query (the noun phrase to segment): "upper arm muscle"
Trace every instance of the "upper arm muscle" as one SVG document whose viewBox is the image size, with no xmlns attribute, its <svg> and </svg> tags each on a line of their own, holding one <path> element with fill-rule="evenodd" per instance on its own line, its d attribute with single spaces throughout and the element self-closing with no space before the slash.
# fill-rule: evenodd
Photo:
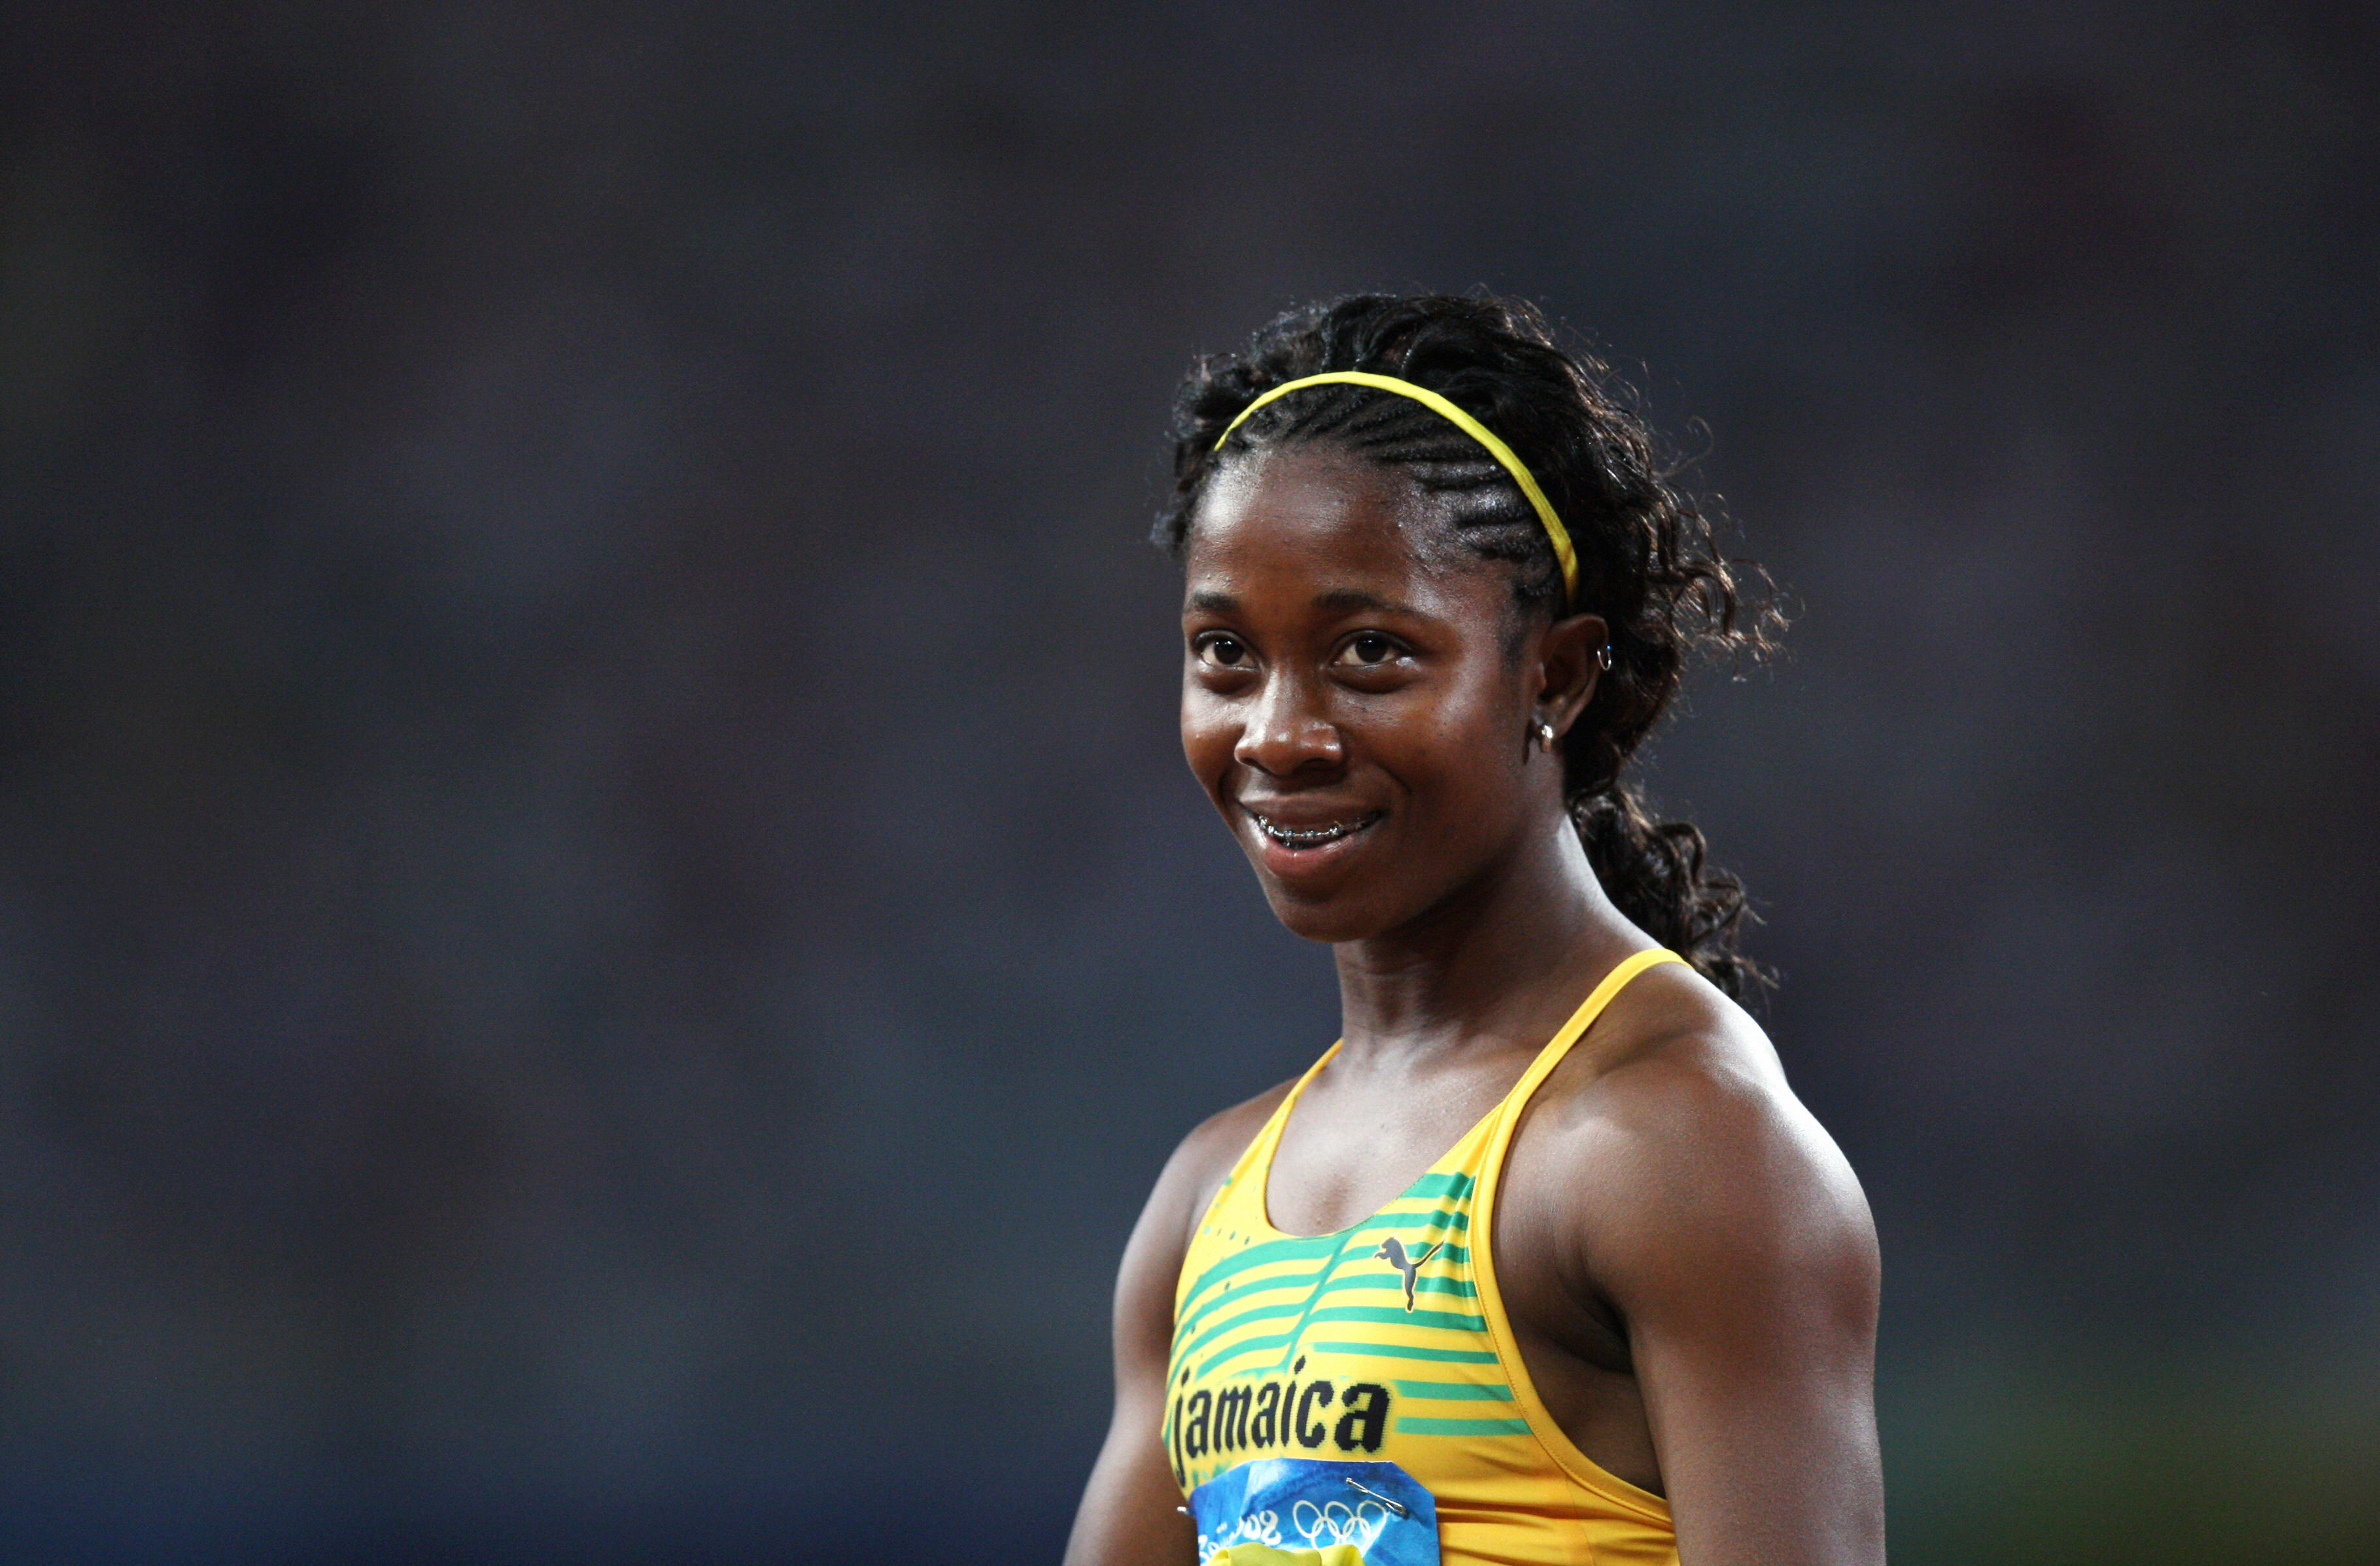
<svg viewBox="0 0 2380 1566">
<path fill-rule="evenodd" d="M 1277 1101 L 1284 1087 L 1211 1119 L 1184 1140 L 1164 1169 L 1134 1230 L 1119 1270 L 1113 1317 L 1115 1401 L 1112 1423 L 1081 1502 L 1064 1559 L 1065 1566 L 1146 1566 L 1195 1560 L 1196 1539 L 1161 1436 L 1175 1291 L 1191 1229 L 1217 1182 Z"/>
<path fill-rule="evenodd" d="M 1883 1560 L 1881 1488 L 1871 1392 L 1878 1272 L 1872 1222 L 1853 1176 L 1831 1141 L 1778 1081 L 1653 1059 L 1615 1073 L 1590 1154 L 1597 1173 L 1575 1231 L 1593 1281 L 1622 1312 L 1684 1566 L 1873 1566 Z"/>
</svg>

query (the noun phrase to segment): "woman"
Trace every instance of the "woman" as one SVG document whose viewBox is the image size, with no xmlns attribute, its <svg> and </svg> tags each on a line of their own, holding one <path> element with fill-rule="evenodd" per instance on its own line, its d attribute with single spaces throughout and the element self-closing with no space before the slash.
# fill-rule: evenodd
<svg viewBox="0 0 2380 1566">
<path fill-rule="evenodd" d="M 1176 491 L 1158 534 L 1184 564 L 1184 753 L 1286 926 L 1335 950 L 1343 1037 L 1309 1072 L 1198 1126 L 1167 1164 L 1129 1243 L 1115 1297 L 1115 1419 L 1076 1518 L 1068 1566 L 1203 1561 L 1481 1562 L 1874 1563 L 1884 1557 L 1871 1383 L 1878 1271 L 1871 1220 L 1848 1164 L 1787 1087 L 1773 1049 L 1735 1002 L 1755 975 L 1731 946 L 1742 894 L 1705 866 L 1694 829 L 1648 820 L 1622 775 L 1698 648 L 1760 651 L 1705 519 L 1662 479 L 1645 430 L 1528 308 L 1483 298 L 1359 297 L 1284 318 L 1189 377 L 1176 407 Z"/>
</svg>

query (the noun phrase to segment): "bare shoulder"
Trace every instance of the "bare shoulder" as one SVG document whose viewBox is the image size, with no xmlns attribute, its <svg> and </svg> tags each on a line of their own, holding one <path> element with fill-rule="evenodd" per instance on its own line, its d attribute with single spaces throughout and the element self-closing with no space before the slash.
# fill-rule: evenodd
<svg viewBox="0 0 2380 1566">
<path fill-rule="evenodd" d="M 1195 1551 L 1195 1535 L 1182 1511 L 1177 1478 L 1160 1439 L 1179 1277 L 1194 1227 L 1238 1158 L 1293 1085 L 1286 1083 L 1210 1117 L 1185 1135 L 1169 1159 L 1134 1229 L 1119 1269 L 1112 1317 L 1116 1402 L 1110 1432 L 1078 1511 L 1066 1556 L 1067 1561 L 1189 1560 Z"/>
<path fill-rule="evenodd" d="M 1601 1286 L 1624 1293 L 1638 1288 L 1701 1287 L 1747 1270 L 1799 1273 L 1825 1293 L 1873 1300 L 1876 1262 L 1872 1218 L 1856 1178 L 1834 1140 L 1792 1093 L 1777 1053 L 1762 1029 L 1741 1007 L 1691 969 L 1668 964 L 1648 971 L 1624 990 L 1534 1102 L 1526 1133 L 1529 1190 L 1546 1195 L 1554 1234 L 1567 1237 L 1568 1257 Z"/>
</svg>

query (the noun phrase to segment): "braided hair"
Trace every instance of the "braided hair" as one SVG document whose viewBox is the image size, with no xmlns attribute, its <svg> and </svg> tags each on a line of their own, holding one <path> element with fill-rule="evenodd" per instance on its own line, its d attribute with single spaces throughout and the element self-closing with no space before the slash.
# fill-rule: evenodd
<svg viewBox="0 0 2380 1566">
<path fill-rule="evenodd" d="M 1154 540 L 1179 561 L 1201 495 L 1213 474 L 1253 451 L 1299 444 L 1327 445 L 1402 473 L 1442 503 L 1435 511 L 1471 552 L 1512 565 L 1517 625 L 1576 612 L 1599 613 L 1609 625 L 1611 667 L 1561 744 L 1565 803 L 1597 876 L 1621 912 L 1734 998 L 1767 982 L 1764 970 L 1734 949 L 1746 902 L 1739 880 L 1707 864 L 1703 834 L 1690 822 L 1655 819 L 1622 770 L 1677 694 L 1690 654 L 1764 655 L 1782 620 L 1758 595 L 1766 577 L 1718 553 L 1710 521 L 1660 465 L 1652 435 L 1597 358 L 1561 346 L 1534 306 L 1487 297 L 1359 295 L 1292 311 L 1257 331 L 1243 352 L 1200 358 L 1179 388 L 1172 420 L 1174 489 L 1154 528 Z M 1340 382 L 1293 391 L 1260 408 L 1217 447 L 1218 437 L 1259 394 L 1286 382 L 1337 370 L 1392 375 L 1439 393 L 1474 416 L 1515 451 L 1564 521 L 1577 554 L 1578 592 L 1570 601 L 1551 543 L 1531 505 L 1505 469 L 1462 429 L 1410 397 Z"/>
</svg>

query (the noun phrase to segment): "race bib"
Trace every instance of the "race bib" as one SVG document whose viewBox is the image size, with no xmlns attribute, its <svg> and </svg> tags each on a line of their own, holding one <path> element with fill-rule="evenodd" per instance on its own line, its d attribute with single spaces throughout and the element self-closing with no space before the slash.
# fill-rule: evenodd
<svg viewBox="0 0 2380 1566">
<path fill-rule="evenodd" d="M 1201 1566 L 1439 1566 L 1436 1506 L 1428 1491 L 1393 1463 L 1276 1458 L 1245 1462 L 1199 1487 L 1190 1496 Z"/>
</svg>

